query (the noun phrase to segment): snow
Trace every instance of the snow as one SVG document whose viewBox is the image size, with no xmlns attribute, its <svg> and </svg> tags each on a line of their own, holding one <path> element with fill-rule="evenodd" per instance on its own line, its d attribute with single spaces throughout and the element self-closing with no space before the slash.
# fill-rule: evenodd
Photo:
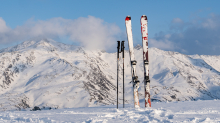
<svg viewBox="0 0 220 123">
<path fill-rule="evenodd" d="M 140 80 L 139 97 L 142 109 L 134 109 L 133 94 L 133 90 L 131 80 L 131 72 L 129 52 L 125 50 L 125 98 L 126 108 L 116 110 L 116 79 L 117 65 L 116 53 L 108 53 L 98 49 L 93 51 L 71 45 L 67 45 L 48 39 L 38 41 L 27 41 L 14 47 L 4 49 L 0 51 L 0 122 L 80 122 L 178 122 L 220 122 L 218 118 L 219 114 L 220 85 L 220 56 L 194 55 L 185 55 L 177 52 L 165 51 L 155 48 L 149 48 L 150 89 L 152 102 L 152 108 L 143 109 L 144 103 L 143 63 L 142 49 L 139 45 L 134 50 L 135 56 L 137 63 L 137 74 Z M 122 104 L 122 72 L 120 69 L 119 84 L 119 103 Z M 50 108 L 54 110 L 30 111 L 34 106 Z M 120 57 L 120 68 L 122 68 L 122 60 Z"/>
<path fill-rule="evenodd" d="M 203 101 L 193 101 L 171 102 L 153 102 L 151 108 L 143 108 L 144 103 L 141 103 L 142 108 L 133 108 L 133 105 L 127 104 L 126 103 L 125 108 L 120 108 L 123 106 L 119 104 L 119 109 L 116 109 L 116 105 L 112 105 L 95 107 L 82 107 L 78 108 L 58 109 L 48 110 L 34 111 L 30 111 L 26 109 L 26 111 L 8 111 L 0 112 L 0 122 L 12 122 L 16 123 L 29 122 L 50 123 L 57 122 L 65 122 L 88 123 L 104 123 L 109 122 L 120 123 L 147 122 L 145 123 L 167 122 L 165 123 L 178 122 L 192 123 L 203 122 L 205 123 L 210 122 L 220 122 L 220 100 L 207 100 Z"/>
</svg>

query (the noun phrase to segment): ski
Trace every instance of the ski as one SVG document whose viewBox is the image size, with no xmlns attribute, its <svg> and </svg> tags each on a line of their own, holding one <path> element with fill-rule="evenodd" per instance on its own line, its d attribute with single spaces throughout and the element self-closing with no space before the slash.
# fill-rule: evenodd
<svg viewBox="0 0 220 123">
<path fill-rule="evenodd" d="M 136 63 L 137 63 L 134 56 L 133 43 L 132 29 L 131 26 L 131 17 L 129 16 L 127 16 L 125 20 L 126 27 L 128 40 L 129 50 L 130 59 L 131 67 L 131 72 L 133 85 L 134 101 L 134 106 L 135 108 L 139 108 L 140 107 L 139 102 L 138 92 L 139 84 L 140 83 L 138 79 L 138 77 L 136 73 Z"/>
<path fill-rule="evenodd" d="M 143 55 L 144 71 L 144 79 L 145 95 L 145 107 L 151 107 L 150 91 L 150 86 L 149 71 L 149 66 L 148 51 L 148 25 L 147 25 L 148 23 L 147 16 L 143 15 L 141 18 L 141 27 L 142 39 L 143 51 Z"/>
</svg>

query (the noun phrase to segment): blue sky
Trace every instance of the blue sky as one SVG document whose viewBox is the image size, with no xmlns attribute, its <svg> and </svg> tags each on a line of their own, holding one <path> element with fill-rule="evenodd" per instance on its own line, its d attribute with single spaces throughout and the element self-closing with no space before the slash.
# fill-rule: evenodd
<svg viewBox="0 0 220 123">
<path fill-rule="evenodd" d="M 89 48 L 93 47 L 97 48 L 102 47 L 111 52 L 115 51 L 116 40 L 127 40 L 125 30 L 125 24 L 124 20 L 127 15 L 131 15 L 134 41 L 134 44 L 141 44 L 140 17 L 144 14 L 148 16 L 149 36 L 149 47 L 156 47 L 161 49 L 180 52 L 186 54 L 195 54 L 220 55 L 220 37 L 217 35 L 220 34 L 220 6 L 219 8 L 220 2 L 217 0 L 208 1 L 204 0 L 186 0 L 182 1 L 178 0 L 138 0 L 140 1 L 124 0 L 93 0 L 95 1 L 87 0 L 36 0 L 20 0 L 2 1 L 0 3 L 0 48 L 11 46 L 30 39 L 39 40 L 42 38 L 52 38 L 55 40 L 69 44 L 81 45 Z M 87 23 L 86 28 L 83 23 Z M 97 25 L 93 27 L 92 25 Z"/>
</svg>

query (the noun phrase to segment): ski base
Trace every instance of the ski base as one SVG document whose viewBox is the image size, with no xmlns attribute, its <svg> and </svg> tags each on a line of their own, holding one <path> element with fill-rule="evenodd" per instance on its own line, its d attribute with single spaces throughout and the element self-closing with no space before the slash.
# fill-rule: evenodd
<svg viewBox="0 0 220 123">
<path fill-rule="evenodd" d="M 139 99 L 138 90 L 139 86 L 139 82 L 134 82 L 136 83 L 133 83 L 134 97 L 134 107 L 136 108 L 140 108 Z"/>
<path fill-rule="evenodd" d="M 151 107 L 151 103 L 150 92 L 150 80 L 144 82 L 145 88 L 145 107 Z"/>
</svg>

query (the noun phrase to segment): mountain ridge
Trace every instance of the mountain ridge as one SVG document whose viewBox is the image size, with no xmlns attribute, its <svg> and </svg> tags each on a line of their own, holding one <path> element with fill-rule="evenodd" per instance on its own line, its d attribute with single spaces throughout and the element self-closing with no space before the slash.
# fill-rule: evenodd
<svg viewBox="0 0 220 123">
<path fill-rule="evenodd" d="M 49 39 L 45 39 L 40 41 L 26 41 L 16 46 L 0 50 L 0 110 L 14 110 L 37 106 L 44 107 L 62 108 L 83 107 L 88 107 L 100 105 L 109 105 L 116 104 L 116 66 L 117 64 L 116 53 L 108 53 L 101 50 L 87 50 L 81 47 L 71 45 L 67 45 Z M 194 55 L 185 55 L 177 52 L 165 51 L 155 48 L 149 48 L 150 71 L 151 87 L 151 97 L 152 101 L 175 101 L 196 100 L 219 99 L 220 89 L 220 76 L 219 72 L 220 68 L 220 56 Z M 133 103 L 133 91 L 131 81 L 130 63 L 129 52 L 125 51 L 125 103 Z M 142 52 L 140 45 L 135 47 L 135 55 L 137 62 L 137 74 L 141 82 L 139 92 L 140 101 L 144 101 L 143 73 Z M 120 68 L 119 83 L 119 103 L 122 103 L 122 72 Z M 122 63 L 121 56 L 120 58 L 120 64 Z"/>
</svg>

